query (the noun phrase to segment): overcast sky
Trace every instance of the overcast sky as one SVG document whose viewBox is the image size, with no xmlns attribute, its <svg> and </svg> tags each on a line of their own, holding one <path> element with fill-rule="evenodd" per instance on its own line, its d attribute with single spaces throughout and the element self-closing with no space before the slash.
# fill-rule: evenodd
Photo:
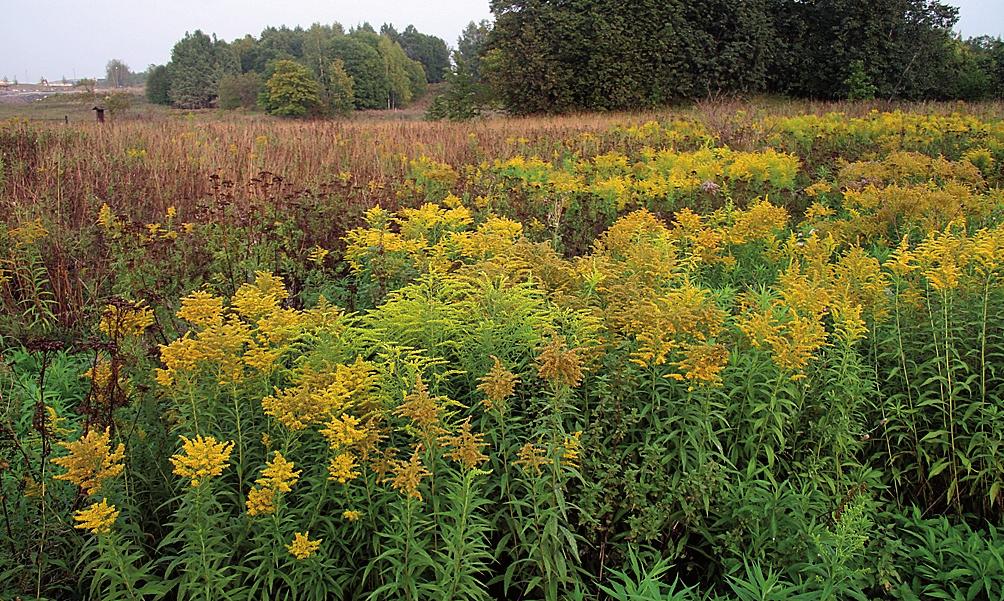
<svg viewBox="0 0 1004 601">
<path fill-rule="evenodd" d="M 267 25 L 308 26 L 314 22 L 329 23 L 336 21 L 348 27 L 367 21 L 378 28 L 382 23 L 391 22 L 400 29 L 412 23 L 421 31 L 443 37 L 452 47 L 463 27 L 470 21 L 491 18 L 487 0 L 92 0 L 0 0 L 0 75 L 33 83 L 43 76 L 53 81 L 65 77 L 104 76 L 104 66 L 110 58 L 119 58 L 135 70 L 144 70 L 150 63 L 167 63 L 172 45 L 188 31 L 199 29 L 229 41 L 250 32 L 256 35 Z M 1004 36 L 1004 0 L 946 0 L 961 8 L 960 30 L 966 37 L 985 34 Z"/>
</svg>

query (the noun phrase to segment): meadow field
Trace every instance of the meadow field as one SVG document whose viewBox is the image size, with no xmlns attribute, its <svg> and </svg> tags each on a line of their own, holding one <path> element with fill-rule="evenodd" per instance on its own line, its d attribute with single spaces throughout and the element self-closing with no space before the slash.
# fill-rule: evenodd
<svg viewBox="0 0 1004 601">
<path fill-rule="evenodd" d="M 1004 164 L 1004 104 L 760 102 L 695 104 L 652 113 L 591 113 L 451 123 L 365 117 L 336 121 L 284 121 L 244 114 L 147 112 L 100 125 L 9 119 L 0 127 L 0 599 L 578 600 L 1003 599 L 1004 587 Z"/>
</svg>

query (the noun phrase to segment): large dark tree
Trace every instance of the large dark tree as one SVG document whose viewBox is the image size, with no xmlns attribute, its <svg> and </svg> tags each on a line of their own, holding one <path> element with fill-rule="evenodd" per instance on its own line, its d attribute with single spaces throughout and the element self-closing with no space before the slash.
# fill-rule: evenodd
<svg viewBox="0 0 1004 601">
<path fill-rule="evenodd" d="M 219 81 L 225 74 L 237 72 L 239 68 L 237 58 L 227 45 L 197 30 L 193 33 L 187 35 L 177 43 L 172 51 L 172 59 L 168 66 L 170 77 L 169 97 L 175 105 L 184 108 L 202 108 L 210 106 L 217 94 Z"/>
<path fill-rule="evenodd" d="M 779 34 L 777 52 L 770 79 L 778 91 L 819 98 L 842 98 L 848 93 L 845 82 L 850 74 L 852 65 L 860 60 L 880 97 L 927 98 L 940 96 L 951 55 L 951 29 L 957 20 L 959 10 L 935 0 L 769 0 L 770 11 Z"/>
<path fill-rule="evenodd" d="M 628 3 L 617 0 L 495 0 L 490 4 L 497 18 L 484 59 L 491 79 L 508 108 L 521 112 L 578 108 L 632 108 L 659 104 L 675 98 L 712 93 L 761 90 L 765 87 L 774 33 L 763 0 L 710 0 L 698 3 L 682 0 L 638 0 Z"/>
<path fill-rule="evenodd" d="M 981 80 L 992 61 L 974 59 L 951 41 L 958 10 L 935 0 L 633 0 L 491 0 L 496 20 L 485 50 L 477 55 L 505 106 L 516 112 L 635 108 L 661 104 L 676 98 L 769 91 L 824 98 L 842 98 L 850 92 L 847 82 L 856 64 L 856 79 L 874 87 L 878 96 L 906 98 L 944 98 L 960 68 L 968 69 L 967 97 L 986 87 Z"/>
<path fill-rule="evenodd" d="M 373 109 L 386 108 L 386 100 L 389 93 L 389 83 L 385 73 L 383 61 L 377 49 L 354 36 L 338 36 L 330 41 L 331 54 L 343 61 L 345 70 L 351 77 L 354 83 L 354 98 L 356 109 Z"/>
<path fill-rule="evenodd" d="M 145 92 L 148 101 L 154 104 L 167 105 L 171 104 L 169 93 L 171 83 L 169 69 L 163 65 L 150 65 L 148 69 Z"/>
<path fill-rule="evenodd" d="M 466 65 L 465 69 L 474 80 L 481 80 L 481 57 L 486 48 L 492 27 L 491 21 L 483 20 L 478 23 L 471 21 L 462 32 L 458 39 L 456 53 L 454 57 L 455 63 L 461 61 Z"/>
</svg>

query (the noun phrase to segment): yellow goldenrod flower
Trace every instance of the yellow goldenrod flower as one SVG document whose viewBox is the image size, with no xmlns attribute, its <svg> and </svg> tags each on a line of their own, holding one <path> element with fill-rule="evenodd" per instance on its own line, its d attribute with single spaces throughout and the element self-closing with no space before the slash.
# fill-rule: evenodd
<svg viewBox="0 0 1004 601">
<path fill-rule="evenodd" d="M 518 458 L 515 463 L 522 466 L 524 470 L 533 470 L 538 476 L 541 472 L 541 467 L 548 464 L 549 460 L 544 453 L 544 449 L 530 442 L 522 446 L 518 452 Z"/>
<path fill-rule="evenodd" d="M 312 541 L 309 538 L 309 532 L 300 533 L 298 532 L 294 534 L 294 539 L 290 544 L 286 546 L 287 550 L 298 560 L 303 560 L 308 558 L 314 554 L 318 550 L 323 539 Z"/>
<path fill-rule="evenodd" d="M 319 266 L 323 265 L 324 260 L 328 255 L 331 252 L 319 246 L 315 246 L 308 252 L 307 260 Z"/>
<path fill-rule="evenodd" d="M 107 305 L 102 315 L 99 326 L 100 330 L 112 339 L 117 339 L 129 336 L 140 336 L 154 321 L 154 316 L 152 310 L 140 303 L 127 304 Z"/>
<path fill-rule="evenodd" d="M 286 493 L 290 492 L 291 488 L 298 481 L 301 471 L 293 469 L 294 464 L 284 458 L 280 452 L 275 451 L 273 459 L 266 463 L 266 468 L 263 470 L 262 475 L 256 482 L 259 486 L 270 488 L 278 492 Z"/>
<path fill-rule="evenodd" d="M 249 491 L 246 503 L 247 513 L 252 516 L 265 515 L 271 515 L 275 510 L 275 501 L 276 491 L 269 487 L 262 488 L 254 487 Z"/>
<path fill-rule="evenodd" d="M 329 479 L 336 481 L 341 484 L 345 484 L 349 481 L 356 479 L 361 475 L 359 471 L 355 471 L 356 464 L 356 460 L 355 456 L 347 452 L 342 452 L 331 459 L 329 466 Z"/>
<path fill-rule="evenodd" d="M 99 211 L 97 222 L 100 226 L 106 230 L 110 230 L 115 227 L 117 221 L 114 214 L 107 203 L 103 203 Z"/>
<path fill-rule="evenodd" d="M 237 291 L 232 300 L 233 307 L 240 315 L 249 319 L 256 320 L 272 313 L 277 310 L 282 302 L 288 297 L 288 293 L 282 280 L 266 272 L 258 271 L 256 275 L 256 280 L 254 284 L 244 284 Z"/>
<path fill-rule="evenodd" d="M 42 219 L 35 219 L 19 225 L 21 226 L 9 231 L 10 236 L 22 246 L 29 246 L 39 239 L 46 237 L 49 233 L 43 224 Z"/>
<path fill-rule="evenodd" d="M 344 519 L 350 522 L 354 522 L 360 519 L 362 515 L 359 511 L 351 510 L 345 510 L 342 515 L 343 519 Z"/>
<path fill-rule="evenodd" d="M 564 385 L 575 388 L 581 381 L 583 376 L 582 363 L 578 353 L 579 349 L 568 349 L 564 339 L 556 337 L 542 349 L 538 357 L 538 369 L 540 377 L 559 386 Z"/>
<path fill-rule="evenodd" d="M 484 402 L 487 408 L 503 413 L 505 400 L 512 396 L 519 378 L 503 366 L 498 357 L 492 356 L 493 366 L 485 376 L 481 378 L 478 388 L 486 397 Z"/>
<path fill-rule="evenodd" d="M 220 475 L 226 466 L 234 446 L 234 442 L 217 442 L 213 436 L 203 437 L 201 435 L 192 440 L 182 436 L 183 446 L 182 452 L 173 455 L 170 460 L 174 467 L 174 473 L 179 476 L 191 479 L 191 486 L 196 487 L 212 477 Z"/>
<path fill-rule="evenodd" d="M 321 434 L 325 436 L 332 448 L 347 447 L 354 445 L 367 437 L 367 433 L 365 428 L 358 428 L 360 420 L 350 415 L 343 413 L 340 418 L 336 417 L 331 420 L 325 429 L 321 430 Z"/>
<path fill-rule="evenodd" d="M 223 320 L 223 300 L 206 291 L 199 290 L 193 292 L 181 300 L 181 307 L 177 313 L 177 317 L 185 320 L 197 326 L 204 327 L 215 325 L 221 325 Z"/>
<path fill-rule="evenodd" d="M 53 459 L 53 463 L 67 469 L 66 473 L 57 475 L 56 479 L 69 481 L 81 487 L 87 495 L 97 494 L 101 489 L 104 482 L 119 475 L 123 471 L 124 445 L 120 443 L 113 451 L 110 442 L 110 429 L 106 428 L 103 433 L 93 429 L 77 441 L 60 444 L 69 452 L 66 456 Z"/>
<path fill-rule="evenodd" d="M 455 460 L 468 470 L 476 468 L 489 459 L 482 452 L 484 434 L 473 434 L 469 416 L 460 426 L 460 433 L 455 436 L 443 435 L 439 442 L 449 449 L 444 455 L 447 458 Z"/>
<path fill-rule="evenodd" d="M 432 474 L 425 467 L 419 455 L 418 449 L 416 449 L 409 461 L 392 461 L 391 468 L 394 472 L 394 476 L 391 482 L 392 487 L 408 497 L 422 500 L 422 496 L 418 489 L 422 479 Z"/>
<path fill-rule="evenodd" d="M 404 402 L 394 411 L 395 415 L 409 419 L 421 428 L 427 434 L 439 433 L 439 416 L 441 409 L 440 401 L 442 397 L 435 397 L 431 396 L 421 377 L 417 375 L 414 390 L 404 397 Z"/>
<path fill-rule="evenodd" d="M 703 343 L 689 346 L 684 352 L 684 358 L 675 364 L 684 372 L 682 377 L 695 383 L 714 385 L 721 382 L 721 372 L 729 362 L 729 350 L 721 344 L 713 344 Z"/>
<path fill-rule="evenodd" d="M 86 508 L 75 512 L 73 517 L 77 523 L 74 527 L 78 529 L 88 530 L 93 534 L 97 535 L 109 533 L 120 512 L 112 505 L 109 504 L 105 498 L 100 501 L 92 504 Z"/>
<path fill-rule="evenodd" d="M 580 461 L 582 448 L 581 443 L 581 431 L 577 431 L 570 435 L 566 435 L 562 447 L 561 460 L 568 465 L 577 469 L 581 467 Z"/>
</svg>

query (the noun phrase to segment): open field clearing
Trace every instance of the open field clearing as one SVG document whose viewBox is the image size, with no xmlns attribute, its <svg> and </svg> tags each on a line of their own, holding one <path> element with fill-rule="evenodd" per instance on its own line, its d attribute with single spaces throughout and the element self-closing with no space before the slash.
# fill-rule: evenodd
<svg viewBox="0 0 1004 601">
<path fill-rule="evenodd" d="M 746 103 L 703 103 L 671 111 L 483 119 L 460 124 L 357 116 L 339 121 L 282 121 L 257 115 L 136 109 L 106 124 L 8 120 L 0 132 L 0 599 L 526 599 L 567 600 L 1004 599 L 1004 538 L 1000 533 L 1004 489 L 1004 104 L 814 103 L 765 99 Z"/>
</svg>

